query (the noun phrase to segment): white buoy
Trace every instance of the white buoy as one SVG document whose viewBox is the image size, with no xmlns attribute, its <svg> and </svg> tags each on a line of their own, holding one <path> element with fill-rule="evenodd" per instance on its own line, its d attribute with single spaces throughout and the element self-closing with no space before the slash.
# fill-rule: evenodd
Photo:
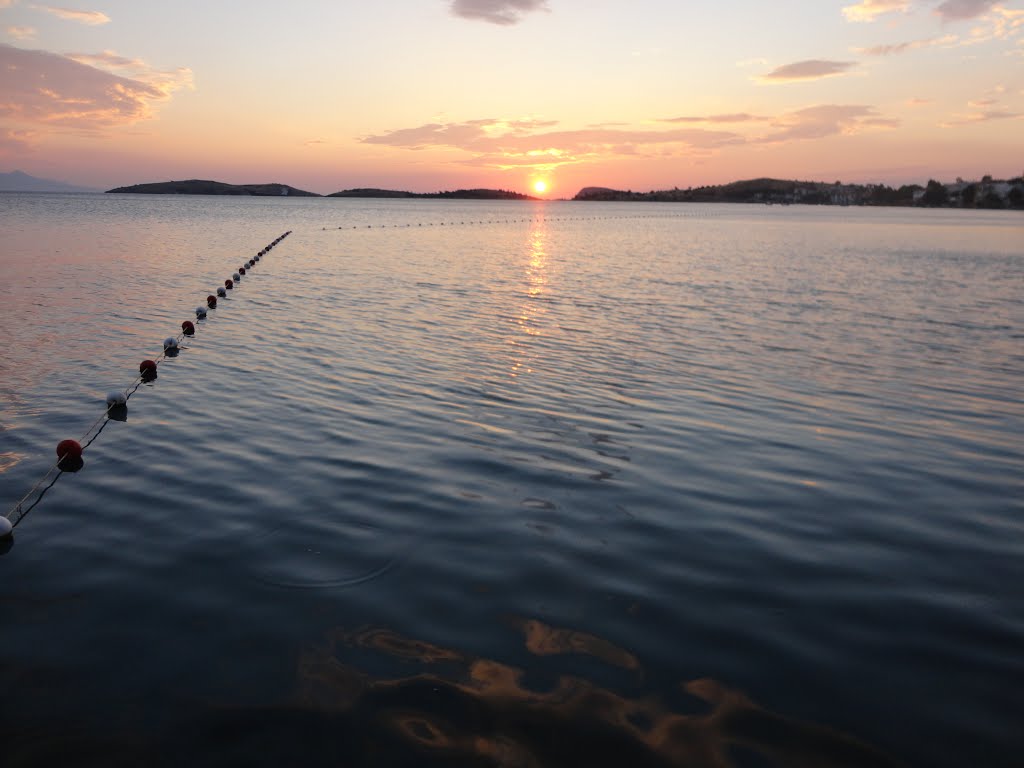
<svg viewBox="0 0 1024 768">
<path fill-rule="evenodd" d="M 218 297 L 225 297 L 226 295 L 226 289 L 223 287 L 219 287 L 216 289 L 216 293 Z"/>
<path fill-rule="evenodd" d="M 167 337 L 163 343 L 163 347 L 165 351 L 177 349 L 178 345 L 176 338 L 172 337 Z"/>
<path fill-rule="evenodd" d="M 207 308 L 203 306 L 197 306 L 195 310 L 195 315 L 196 313 L 197 318 L 203 318 L 207 316 Z"/>
<path fill-rule="evenodd" d="M 8 538 L 13 534 L 13 526 L 9 519 L 5 517 L 0 517 L 0 539 Z"/>
<path fill-rule="evenodd" d="M 118 406 L 126 404 L 127 398 L 124 392 L 115 390 L 107 393 L 106 398 L 106 403 L 108 407 Z"/>
<path fill-rule="evenodd" d="M 232 276 L 232 280 L 239 281 L 241 277 L 241 276 L 238 272 L 234 272 Z"/>
</svg>

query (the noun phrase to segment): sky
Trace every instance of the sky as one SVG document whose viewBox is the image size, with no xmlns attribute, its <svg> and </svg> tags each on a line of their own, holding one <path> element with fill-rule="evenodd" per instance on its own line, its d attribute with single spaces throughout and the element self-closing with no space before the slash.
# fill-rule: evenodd
<svg viewBox="0 0 1024 768">
<path fill-rule="evenodd" d="M 427 192 L 476 186 L 531 192 L 537 180 L 547 182 L 547 197 L 570 197 L 585 185 L 637 190 L 683 188 L 759 177 L 890 184 L 1017 176 L 1024 172 L 1024 0 L 493 0 L 293 0 L 177 0 L 172 4 L 139 0 L 0 0 L 0 168 L 97 188 L 163 180 L 199 178 L 238 183 L 279 182 L 322 193 L 364 186 Z"/>
</svg>

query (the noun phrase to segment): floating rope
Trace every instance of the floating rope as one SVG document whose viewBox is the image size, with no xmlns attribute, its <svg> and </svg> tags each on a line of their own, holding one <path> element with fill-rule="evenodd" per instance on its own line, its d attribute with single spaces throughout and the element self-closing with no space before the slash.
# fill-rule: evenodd
<svg viewBox="0 0 1024 768">
<path fill-rule="evenodd" d="M 175 357 L 184 338 L 195 334 L 195 325 L 190 321 L 183 321 L 179 335 L 167 337 L 163 342 L 163 352 L 155 358 L 141 361 L 137 378 L 124 390 L 114 390 L 107 394 L 105 411 L 86 430 L 79 440 L 62 440 L 56 447 L 57 460 L 20 500 L 0 520 L 0 540 L 10 538 L 13 530 L 42 499 L 64 473 L 77 472 L 84 466 L 83 453 L 99 436 L 111 420 L 122 421 L 126 419 L 127 402 L 143 383 L 152 382 L 157 378 L 159 364 L 170 357 Z M 291 234 L 290 230 L 276 238 L 247 263 L 250 268 L 286 237 Z M 233 288 L 247 269 L 243 266 L 229 278 L 218 292 Z M 211 295 L 206 298 L 209 308 L 216 308 L 216 296 Z M 196 309 L 197 318 L 206 317 L 207 308 L 201 306 Z M 34 497 L 34 501 L 25 506 Z"/>
<path fill-rule="evenodd" d="M 648 215 L 572 217 L 562 216 L 521 217 L 508 219 L 502 219 L 437 222 L 418 222 L 414 225 L 420 227 L 445 226 L 468 226 L 489 224 L 530 223 L 552 223 L 574 221 L 596 221 L 619 220 L 654 219 L 712 218 L 723 215 L 725 212 L 692 211 L 680 214 L 676 213 L 652 214 Z M 322 232 L 331 229 L 343 230 L 352 229 L 395 229 L 412 227 L 412 222 L 403 224 L 353 225 L 346 225 L 335 227 L 323 227 Z"/>
</svg>

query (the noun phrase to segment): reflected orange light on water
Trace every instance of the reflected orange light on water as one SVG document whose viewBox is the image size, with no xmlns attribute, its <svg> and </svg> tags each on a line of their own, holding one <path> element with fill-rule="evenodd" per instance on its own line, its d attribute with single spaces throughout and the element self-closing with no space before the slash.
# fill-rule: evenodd
<svg viewBox="0 0 1024 768">
<path fill-rule="evenodd" d="M 572 628 L 551 626 L 536 619 L 512 618 L 530 655 L 547 657 L 555 675 L 553 684 L 532 688 L 526 668 L 407 637 L 388 629 L 368 627 L 352 633 L 340 628 L 329 632 L 324 642 L 307 647 L 299 656 L 294 697 L 298 711 L 331 713 L 330 729 L 356 722 L 362 741 L 347 742 L 355 757 L 385 741 L 406 764 L 445 765 L 553 766 L 558 765 L 617 766 L 629 765 L 733 768 L 736 748 L 759 758 L 756 764 L 816 766 L 822 768 L 886 768 L 898 764 L 868 744 L 830 728 L 790 718 L 761 707 L 744 694 L 708 677 L 678 682 L 678 690 L 688 698 L 690 711 L 678 711 L 654 689 L 642 685 L 646 672 L 636 656 L 604 639 Z M 572 656 L 611 665 L 631 672 L 633 696 L 571 673 L 557 659 Z M 375 668 L 386 669 L 388 656 L 409 668 L 405 676 L 378 677 L 351 662 L 366 652 L 375 655 Z"/>
<path fill-rule="evenodd" d="M 532 368 L 526 364 L 526 359 L 529 354 L 528 348 L 519 336 L 523 334 L 529 337 L 537 337 L 542 336 L 541 321 L 546 312 L 542 301 L 547 291 L 549 283 L 546 223 L 542 221 L 536 224 L 529 234 L 528 247 L 524 268 L 524 286 L 523 299 L 515 315 L 516 333 L 509 340 L 509 344 L 513 347 L 511 376 L 516 376 L 523 372 L 532 372 Z"/>
</svg>

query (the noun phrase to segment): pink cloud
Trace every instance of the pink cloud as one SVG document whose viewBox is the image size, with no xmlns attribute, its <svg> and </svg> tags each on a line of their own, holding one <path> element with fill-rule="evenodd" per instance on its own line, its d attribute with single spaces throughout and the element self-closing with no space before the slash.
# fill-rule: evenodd
<svg viewBox="0 0 1024 768">
<path fill-rule="evenodd" d="M 0 43 L 0 70 L 8 74 L 0 82 L 0 117 L 19 123 L 93 130 L 120 125 L 130 124 L 153 117 L 153 105 L 167 100 L 175 86 L 167 81 L 150 82 L 124 77 L 86 65 L 67 57 L 44 51 L 20 49 Z"/>
<path fill-rule="evenodd" d="M 857 133 L 867 128 L 897 128 L 900 122 L 879 116 L 874 108 L 863 105 L 818 105 L 789 113 L 777 119 L 773 124 L 774 132 L 760 138 L 757 143 L 777 143 L 827 138 L 832 136 Z"/>
<path fill-rule="evenodd" d="M 467 19 L 483 21 L 504 26 L 516 24 L 523 20 L 524 15 L 531 12 L 548 10 L 547 0 L 453 0 L 451 7 L 451 14 Z"/>
<path fill-rule="evenodd" d="M 73 21 L 87 25 L 93 26 L 106 24 L 111 21 L 110 17 L 103 13 L 98 11 L 86 11 L 41 5 L 33 5 L 32 7 L 46 12 L 65 20 Z"/>
<path fill-rule="evenodd" d="M 892 44 L 887 44 L 855 49 L 857 53 L 870 56 L 885 56 L 901 54 L 910 51 L 939 46 L 950 46 L 955 44 L 958 39 L 956 35 L 947 35 L 941 37 L 915 40 Z"/>
<path fill-rule="evenodd" d="M 33 27 L 25 26 L 10 26 L 6 28 L 7 34 L 11 37 L 18 40 L 30 40 L 34 38 L 37 31 Z"/>
<path fill-rule="evenodd" d="M 36 132 L 28 130 L 9 130 L 0 130 L 0 157 L 6 157 L 19 156 L 24 154 L 32 149 L 38 136 Z"/>
<path fill-rule="evenodd" d="M 851 62 L 824 60 L 805 60 L 781 66 L 759 77 L 760 82 L 772 84 L 807 81 L 845 74 L 856 66 L 855 62 Z"/>
<path fill-rule="evenodd" d="M 1024 113 L 1005 110 L 986 110 L 966 115 L 959 115 L 953 120 L 943 123 L 941 127 L 949 127 L 982 123 L 994 121 L 1009 120 L 1017 120 L 1024 119 Z"/>
<path fill-rule="evenodd" d="M 946 0 L 936 8 L 935 12 L 945 21 L 953 21 L 969 19 L 978 17 L 986 13 L 998 4 L 998 0 Z"/>
</svg>

